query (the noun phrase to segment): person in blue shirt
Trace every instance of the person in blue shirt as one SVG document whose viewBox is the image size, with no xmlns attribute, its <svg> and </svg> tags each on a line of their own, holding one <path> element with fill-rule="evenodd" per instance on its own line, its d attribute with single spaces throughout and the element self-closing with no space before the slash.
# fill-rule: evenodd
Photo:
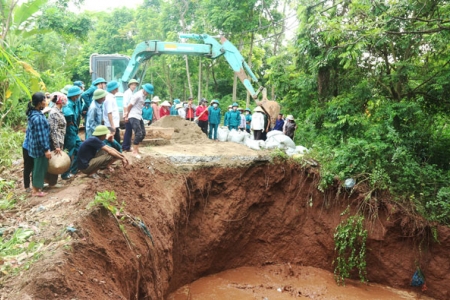
<svg viewBox="0 0 450 300">
<path fill-rule="evenodd" d="M 228 110 L 229 111 L 225 112 L 224 117 L 224 126 L 228 126 L 227 127 L 229 126 L 229 113 L 230 113 L 232 109 L 232 105 L 230 105 L 228 106 Z"/>
<path fill-rule="evenodd" d="M 69 101 L 68 101 L 67 105 L 63 107 L 62 111 L 66 120 L 67 125 L 65 137 L 64 142 L 64 147 L 68 152 L 68 154 L 71 159 L 71 165 L 69 170 L 61 175 L 62 179 L 66 180 L 74 176 L 78 172 L 77 165 L 77 157 L 78 149 L 81 144 L 81 140 L 78 135 L 78 130 L 80 122 L 81 114 L 79 110 L 78 101 L 80 101 L 80 96 L 82 92 L 80 88 L 76 86 L 71 86 L 73 87 L 69 88 L 67 96 Z"/>
<path fill-rule="evenodd" d="M 241 121 L 240 112 L 236 109 L 238 108 L 238 104 L 236 102 L 232 104 L 232 110 L 228 112 L 228 127 L 231 131 L 233 129 L 238 130 L 239 125 Z"/>
<path fill-rule="evenodd" d="M 211 106 L 208 107 L 208 112 L 209 132 L 209 139 L 212 139 L 217 140 L 217 133 L 218 127 L 221 121 L 221 109 L 219 108 L 219 104 L 218 100 L 212 100 L 211 102 Z"/>
<path fill-rule="evenodd" d="M 170 115 L 174 116 L 178 116 L 179 114 L 178 115 L 178 110 L 176 108 L 177 105 L 180 104 L 180 100 L 178 99 L 174 99 L 174 103 L 171 107 L 170 111 Z"/>
<path fill-rule="evenodd" d="M 80 113 L 83 117 L 86 117 L 87 111 L 88 111 L 93 99 L 93 95 L 96 89 L 101 89 L 105 90 L 106 88 L 107 81 L 103 78 L 100 77 L 98 78 L 92 82 L 92 84 L 87 90 L 83 92 L 81 96 L 81 100 L 80 105 L 82 102 L 82 107 Z"/>
<path fill-rule="evenodd" d="M 279 114 L 276 121 L 275 126 L 274 125 L 273 130 L 283 131 L 283 129 L 285 121 L 283 119 L 283 115 L 281 114 Z"/>
<path fill-rule="evenodd" d="M 49 124 L 42 111 L 46 105 L 45 94 L 39 92 L 32 95 L 32 101 L 28 105 L 27 113 L 28 121 L 28 126 L 26 132 L 26 139 L 28 151 L 28 155 L 33 158 L 32 185 L 32 196 L 43 197 L 48 194 L 43 192 L 44 182 L 48 167 L 48 161 L 51 157 L 50 144 L 50 129 Z"/>
<path fill-rule="evenodd" d="M 142 110 L 142 117 L 145 123 L 149 125 L 151 124 L 153 116 L 153 109 L 150 104 L 152 102 L 148 99 L 146 99 L 144 103 L 144 106 Z"/>
<path fill-rule="evenodd" d="M 94 101 L 91 104 L 87 113 L 86 122 L 85 139 L 89 138 L 92 134 L 98 125 L 102 125 L 103 119 L 103 103 L 105 100 L 107 94 L 106 90 L 98 89 L 94 93 L 93 97 Z"/>
<path fill-rule="evenodd" d="M 251 112 L 250 108 L 246 108 L 245 113 L 247 114 L 245 115 L 246 121 L 246 130 L 249 134 L 250 132 L 250 126 L 252 119 Z"/>
<path fill-rule="evenodd" d="M 111 164 L 118 160 L 121 160 L 124 167 L 128 166 L 128 161 L 124 155 L 113 148 L 104 144 L 104 141 L 110 132 L 108 128 L 103 125 L 98 125 L 93 133 L 91 137 L 85 140 L 81 145 L 79 150 L 78 169 L 83 173 L 94 178 L 99 177 L 96 173 L 99 169 L 109 169 L 110 173 L 114 171 L 111 167 Z"/>
</svg>

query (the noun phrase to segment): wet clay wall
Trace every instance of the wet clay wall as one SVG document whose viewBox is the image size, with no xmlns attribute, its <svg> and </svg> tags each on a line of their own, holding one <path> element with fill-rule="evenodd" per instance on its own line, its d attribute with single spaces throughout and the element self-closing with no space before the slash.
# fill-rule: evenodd
<svg viewBox="0 0 450 300">
<path fill-rule="evenodd" d="M 364 196 L 356 192 L 352 194 L 334 187 L 322 193 L 317 188 L 318 177 L 317 170 L 284 163 L 222 168 L 202 167 L 192 171 L 183 171 L 163 162 L 157 163 L 148 160 L 127 170 L 119 170 L 107 180 L 92 181 L 90 190 L 82 192 L 80 209 L 93 199 L 96 191 L 115 190 L 119 203 L 124 202 L 126 215 L 141 218 L 149 229 L 152 240 L 141 230 L 119 215 L 117 220 L 104 208 L 87 211 L 85 218 L 75 225 L 81 229 L 74 238 L 72 249 L 56 254 L 54 260 L 62 262 L 56 266 L 47 261 L 39 262 L 48 265 L 45 272 L 37 273 L 34 281 L 24 284 L 22 292 L 40 298 L 52 298 L 55 294 L 62 299 L 162 299 L 172 291 L 203 276 L 242 266 L 256 266 L 279 263 L 286 263 L 317 267 L 333 272 L 332 262 L 335 258 L 333 236 L 336 226 L 349 215 L 340 214 L 349 207 L 350 214 L 359 209 L 373 217 L 365 224 L 370 233 L 367 242 L 367 277 L 369 281 L 406 289 L 418 263 L 426 276 L 428 289 L 424 293 L 438 299 L 449 299 L 450 265 L 449 259 L 450 231 L 447 227 L 436 227 L 439 243 L 433 241 L 430 228 L 424 227 L 397 207 L 380 202 L 360 205 Z M 124 231 L 119 230 L 119 221 L 124 225 Z"/>
</svg>

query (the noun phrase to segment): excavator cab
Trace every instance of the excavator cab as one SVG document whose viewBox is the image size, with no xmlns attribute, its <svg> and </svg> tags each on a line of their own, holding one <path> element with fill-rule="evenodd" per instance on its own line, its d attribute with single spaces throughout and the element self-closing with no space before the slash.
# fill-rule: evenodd
<svg viewBox="0 0 450 300">
<path fill-rule="evenodd" d="M 99 54 L 95 53 L 90 56 L 90 72 L 92 81 L 100 77 L 104 78 L 108 82 L 114 80 L 119 83 L 119 91 L 116 95 L 116 99 L 119 110 L 121 121 L 123 120 L 123 94 L 127 87 L 127 82 L 122 82 L 122 77 L 128 64 L 129 64 L 130 58 L 127 56 L 119 54 Z"/>
</svg>

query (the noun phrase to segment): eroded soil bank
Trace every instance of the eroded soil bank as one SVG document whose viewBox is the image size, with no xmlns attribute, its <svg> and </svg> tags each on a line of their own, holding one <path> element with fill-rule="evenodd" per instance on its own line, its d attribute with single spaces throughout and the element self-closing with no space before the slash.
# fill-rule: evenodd
<svg viewBox="0 0 450 300">
<path fill-rule="evenodd" d="M 120 231 L 117 220 L 104 208 L 89 210 L 73 225 L 80 229 L 73 236 L 71 248 L 61 249 L 34 264 L 28 277 L 13 289 L 8 298 L 17 299 L 162 299 L 184 285 L 205 276 L 244 266 L 263 266 L 289 263 L 294 266 L 310 266 L 333 272 L 332 262 L 335 257 L 333 236 L 336 225 L 349 215 L 340 216 L 349 207 L 354 212 L 365 196 L 356 192 L 350 196 L 347 192 L 332 188 L 323 193 L 317 190 L 317 170 L 284 163 L 276 164 L 266 163 L 235 167 L 201 167 L 191 170 L 177 168 L 167 161 L 147 158 L 127 170 L 119 169 L 108 179 L 103 178 L 86 183 L 88 188 L 80 192 L 79 209 L 84 209 L 98 191 L 115 190 L 119 204 L 124 202 L 126 215 L 140 218 L 149 229 L 152 239 L 126 219 L 122 221 L 125 231 Z M 417 264 L 421 267 L 426 277 L 428 289 L 424 294 L 439 299 L 449 299 L 450 265 L 449 257 L 450 231 L 447 227 L 436 227 L 439 243 L 433 242 L 430 228 L 421 228 L 421 223 L 394 206 L 371 202 L 363 207 L 365 212 L 378 215 L 365 226 L 370 230 L 367 245 L 367 277 L 370 282 L 407 289 Z"/>
</svg>

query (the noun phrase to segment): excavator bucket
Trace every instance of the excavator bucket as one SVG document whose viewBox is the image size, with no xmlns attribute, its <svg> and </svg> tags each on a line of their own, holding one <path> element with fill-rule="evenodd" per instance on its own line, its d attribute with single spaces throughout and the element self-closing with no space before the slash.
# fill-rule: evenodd
<svg viewBox="0 0 450 300">
<path fill-rule="evenodd" d="M 280 105 L 276 101 L 272 101 L 267 98 L 267 90 L 264 88 L 262 91 L 262 100 L 260 101 L 256 101 L 257 105 L 262 107 L 263 110 L 269 115 L 271 120 L 271 124 L 274 125 L 278 116 L 280 112 Z"/>
</svg>

